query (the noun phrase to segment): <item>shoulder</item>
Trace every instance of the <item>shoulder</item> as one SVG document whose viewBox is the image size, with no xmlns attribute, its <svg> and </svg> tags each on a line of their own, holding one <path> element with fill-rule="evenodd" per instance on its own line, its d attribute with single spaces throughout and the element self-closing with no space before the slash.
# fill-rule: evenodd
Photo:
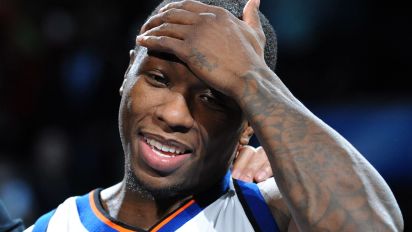
<svg viewBox="0 0 412 232">
<path fill-rule="evenodd" d="M 81 224 L 79 218 L 79 214 L 78 210 L 77 201 L 80 198 L 86 198 L 90 193 L 80 196 L 74 196 L 67 199 L 56 208 L 52 210 L 38 218 L 34 224 L 25 231 L 34 232 L 57 231 L 69 231 L 67 230 L 76 231 L 82 231 L 84 228 L 76 228 Z M 75 228 L 78 230 L 73 230 Z"/>
</svg>

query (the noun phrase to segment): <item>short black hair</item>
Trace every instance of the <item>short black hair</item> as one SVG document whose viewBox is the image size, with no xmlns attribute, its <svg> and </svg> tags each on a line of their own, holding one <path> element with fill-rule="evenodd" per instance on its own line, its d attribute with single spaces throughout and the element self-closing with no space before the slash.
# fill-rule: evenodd
<svg viewBox="0 0 412 232">
<path fill-rule="evenodd" d="M 276 63 L 277 59 L 277 41 L 276 34 L 274 29 L 267 18 L 260 12 L 259 13 L 261 22 L 264 33 L 266 37 L 266 42 L 264 51 L 264 55 L 265 61 L 268 66 L 271 70 L 275 72 Z M 206 4 L 224 8 L 241 20 L 243 13 L 243 9 L 247 2 L 247 0 L 196 0 Z M 170 3 L 181 1 L 179 0 L 163 0 L 150 14 L 146 21 L 151 17 L 155 15 L 162 7 Z"/>
</svg>

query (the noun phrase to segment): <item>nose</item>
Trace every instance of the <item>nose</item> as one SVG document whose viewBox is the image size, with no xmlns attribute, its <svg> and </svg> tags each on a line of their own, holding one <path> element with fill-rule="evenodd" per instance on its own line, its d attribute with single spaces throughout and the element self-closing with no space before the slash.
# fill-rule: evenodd
<svg viewBox="0 0 412 232">
<path fill-rule="evenodd" d="M 184 96 L 179 93 L 175 93 L 171 96 L 168 96 L 164 104 L 159 105 L 156 109 L 155 114 L 156 118 L 160 121 L 165 123 L 173 132 L 183 132 L 187 131 L 194 126 L 194 120 L 192 116 L 188 105 L 186 100 Z"/>
</svg>

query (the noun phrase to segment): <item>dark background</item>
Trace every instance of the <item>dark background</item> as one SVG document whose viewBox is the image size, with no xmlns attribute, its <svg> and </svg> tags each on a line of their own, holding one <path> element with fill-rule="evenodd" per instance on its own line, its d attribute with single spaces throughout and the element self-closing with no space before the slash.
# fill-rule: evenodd
<svg viewBox="0 0 412 232">
<path fill-rule="evenodd" d="M 29 226 L 40 215 L 54 208 L 69 196 L 84 194 L 97 187 L 107 187 L 121 180 L 122 176 L 123 158 L 117 126 L 117 116 L 120 97 L 118 92 L 128 61 L 128 52 L 134 45 L 134 37 L 145 17 L 158 1 L 99 1 L 95 0 L 73 1 L 40 1 L 0 0 L 0 197 L 5 203 L 14 217 L 22 217 Z M 267 15 L 277 31 L 279 44 L 277 73 L 297 97 L 322 119 L 342 134 L 359 149 L 383 176 L 393 191 L 400 205 L 406 224 L 412 213 L 408 197 L 412 195 L 412 122 L 411 59 L 411 32 L 409 8 L 396 1 L 334 0 L 262 0 L 261 10 Z"/>
</svg>

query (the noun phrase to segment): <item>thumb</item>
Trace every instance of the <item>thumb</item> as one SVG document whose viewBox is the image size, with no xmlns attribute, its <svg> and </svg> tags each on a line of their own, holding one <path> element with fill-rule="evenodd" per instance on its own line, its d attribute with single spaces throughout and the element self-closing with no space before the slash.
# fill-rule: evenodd
<svg viewBox="0 0 412 232">
<path fill-rule="evenodd" d="M 243 10 L 243 21 L 247 23 L 250 26 L 254 28 L 260 28 L 261 26 L 260 18 L 259 16 L 259 12 L 260 0 L 248 0 Z"/>
</svg>

